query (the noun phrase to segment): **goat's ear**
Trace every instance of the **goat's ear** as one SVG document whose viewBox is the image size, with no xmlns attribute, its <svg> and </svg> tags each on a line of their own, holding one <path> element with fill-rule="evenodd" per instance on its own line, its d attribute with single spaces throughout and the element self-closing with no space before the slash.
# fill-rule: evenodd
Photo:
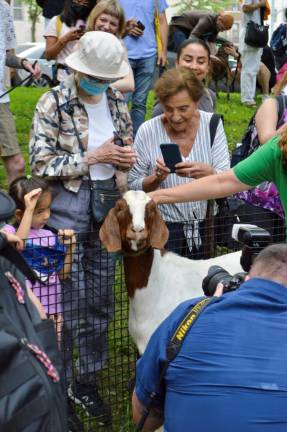
<svg viewBox="0 0 287 432">
<path fill-rule="evenodd" d="M 109 252 L 114 252 L 121 251 L 122 247 L 120 232 L 120 230 L 115 207 L 108 212 L 103 224 L 100 229 L 99 236 L 101 241 L 103 245 L 107 250 Z"/>
<path fill-rule="evenodd" d="M 169 236 L 169 232 L 167 227 L 155 203 L 152 201 L 147 204 L 147 212 L 150 213 L 149 218 L 151 218 L 151 223 L 149 227 L 150 231 L 150 243 L 153 248 L 158 249 L 163 249 L 167 241 Z"/>
</svg>

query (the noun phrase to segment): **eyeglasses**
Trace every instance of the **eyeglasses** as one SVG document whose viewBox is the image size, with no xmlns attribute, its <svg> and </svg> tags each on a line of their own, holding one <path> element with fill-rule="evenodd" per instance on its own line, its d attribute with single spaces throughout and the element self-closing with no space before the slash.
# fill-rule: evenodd
<svg viewBox="0 0 287 432">
<path fill-rule="evenodd" d="M 110 84 L 116 81 L 117 80 L 109 79 L 100 79 L 89 75 L 85 75 L 86 78 L 90 81 L 94 83 L 101 84 Z"/>
</svg>

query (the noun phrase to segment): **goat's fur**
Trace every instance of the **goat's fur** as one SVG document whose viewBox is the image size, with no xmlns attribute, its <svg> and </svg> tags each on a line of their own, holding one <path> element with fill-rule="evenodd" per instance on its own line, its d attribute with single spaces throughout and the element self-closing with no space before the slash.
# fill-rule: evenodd
<svg viewBox="0 0 287 432">
<path fill-rule="evenodd" d="M 130 299 L 129 324 L 129 331 L 141 355 L 144 351 L 151 335 L 161 322 L 183 301 L 203 295 L 202 280 L 207 274 L 210 265 L 218 265 L 223 267 L 232 274 L 241 271 L 239 252 L 233 253 L 207 260 L 191 260 L 180 256 L 174 253 L 162 251 L 168 237 L 168 230 L 154 202 L 150 200 L 143 191 L 129 191 L 124 195 L 124 199 L 119 200 L 115 208 L 110 211 L 100 231 L 100 239 L 109 252 L 123 251 L 127 287 Z M 137 228 L 133 224 L 133 216 L 130 211 L 130 207 L 139 209 L 140 205 L 143 210 L 142 224 L 138 222 L 139 215 L 137 213 Z M 133 200 L 133 207 L 127 204 Z M 143 207 L 143 200 L 147 201 Z"/>
</svg>

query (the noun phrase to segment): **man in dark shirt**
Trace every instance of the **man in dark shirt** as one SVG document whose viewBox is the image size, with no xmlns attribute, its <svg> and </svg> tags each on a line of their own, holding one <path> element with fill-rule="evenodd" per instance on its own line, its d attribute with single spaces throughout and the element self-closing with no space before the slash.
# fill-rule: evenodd
<svg viewBox="0 0 287 432">
<path fill-rule="evenodd" d="M 214 44 L 216 40 L 218 33 L 222 31 L 229 30 L 232 26 L 234 21 L 233 16 L 227 13 L 223 12 L 217 15 L 204 11 L 194 11 L 190 12 L 186 12 L 179 16 L 174 16 L 171 20 L 169 27 L 168 50 L 176 52 L 179 46 L 183 41 L 191 36 L 194 36 Z"/>
</svg>

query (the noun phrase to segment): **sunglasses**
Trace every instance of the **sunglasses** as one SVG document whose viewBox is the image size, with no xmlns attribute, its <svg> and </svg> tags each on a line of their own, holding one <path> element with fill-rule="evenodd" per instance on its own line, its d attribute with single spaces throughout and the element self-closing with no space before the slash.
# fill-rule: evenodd
<svg viewBox="0 0 287 432">
<path fill-rule="evenodd" d="M 89 75 L 85 75 L 86 78 L 90 81 L 96 84 L 110 84 L 116 81 L 117 80 L 109 79 L 100 79 Z"/>
</svg>

